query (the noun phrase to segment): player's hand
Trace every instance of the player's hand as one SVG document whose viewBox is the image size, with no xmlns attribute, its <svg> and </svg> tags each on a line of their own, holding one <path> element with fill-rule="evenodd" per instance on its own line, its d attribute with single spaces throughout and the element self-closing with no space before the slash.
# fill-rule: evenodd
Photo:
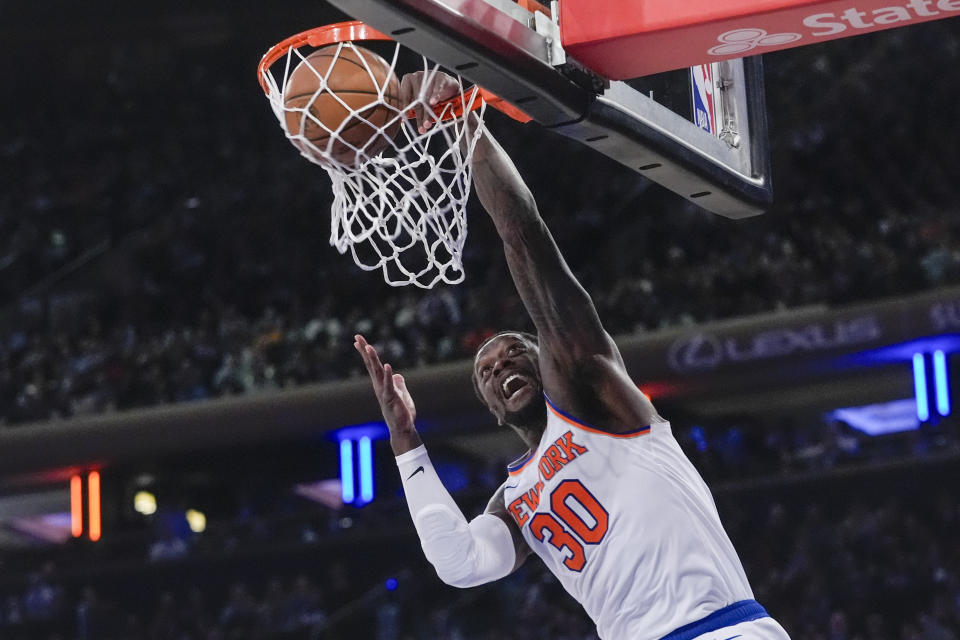
<svg viewBox="0 0 960 640">
<path fill-rule="evenodd" d="M 413 110 L 416 118 L 418 132 L 424 133 L 434 125 L 436 121 L 435 115 L 427 112 L 427 107 L 433 108 L 440 103 L 460 94 L 461 88 L 460 82 L 451 76 L 438 70 L 414 72 L 403 76 L 400 83 L 400 92 L 401 104 L 406 105 L 413 104 Z"/>
<path fill-rule="evenodd" d="M 406 387 L 403 376 L 393 372 L 391 365 L 382 363 L 374 347 L 368 344 L 362 335 L 356 334 L 354 346 L 361 355 L 369 375 L 385 421 L 390 431 L 391 442 L 395 455 L 399 455 L 417 447 L 422 443 L 415 428 L 416 409 L 412 398 Z"/>
</svg>

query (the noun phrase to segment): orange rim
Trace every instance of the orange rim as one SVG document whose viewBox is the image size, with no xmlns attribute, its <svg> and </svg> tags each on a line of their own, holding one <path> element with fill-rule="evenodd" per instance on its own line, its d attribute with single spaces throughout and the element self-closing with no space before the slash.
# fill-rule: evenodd
<svg viewBox="0 0 960 640">
<path fill-rule="evenodd" d="M 390 37 L 360 21 L 345 21 L 315 28 L 293 35 L 271 47 L 263 56 L 258 66 L 258 81 L 265 94 L 270 97 L 270 87 L 266 80 L 270 67 L 287 54 L 292 49 L 304 46 L 321 47 L 344 42 L 377 40 L 382 41 L 392 41 Z M 472 91 L 478 91 L 480 100 L 471 100 L 470 111 L 478 109 L 485 102 L 515 120 L 525 123 L 532 119 L 529 115 L 503 99 L 480 87 L 474 87 Z M 447 113 L 447 118 L 461 117 L 464 110 L 462 96 L 456 96 L 435 106 L 435 113 L 439 116 L 449 104 L 452 108 Z"/>
<path fill-rule="evenodd" d="M 348 21 L 315 28 L 291 36 L 271 47 L 263 56 L 258 66 L 258 80 L 266 95 L 270 96 L 270 89 L 265 79 L 270 67 L 292 49 L 304 46 L 321 47 L 348 41 L 391 40 L 391 38 L 360 21 Z"/>
</svg>

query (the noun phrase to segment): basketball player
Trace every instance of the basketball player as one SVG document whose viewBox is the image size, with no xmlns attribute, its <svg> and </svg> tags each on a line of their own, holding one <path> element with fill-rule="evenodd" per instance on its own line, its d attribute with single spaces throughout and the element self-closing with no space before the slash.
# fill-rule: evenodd
<svg viewBox="0 0 960 640">
<path fill-rule="evenodd" d="M 669 425 L 629 377 L 616 344 L 604 330 L 591 299 L 572 274 L 537 209 L 534 199 L 503 148 L 484 130 L 477 144 L 472 163 L 476 191 L 502 240 L 511 276 L 537 331 L 536 336 L 515 331 L 500 332 L 478 347 L 472 373 L 476 393 L 500 423 L 514 430 L 528 451 L 508 467 L 508 478 L 491 499 L 485 512 L 468 522 L 441 483 L 414 426 L 415 406 L 403 380 L 359 334 L 355 338 L 389 429 L 410 512 L 426 556 L 444 582 L 455 587 L 472 587 L 507 576 L 535 551 L 593 620 L 601 638 L 620 640 L 679 640 L 788 639 L 784 630 L 755 600 L 737 555 L 720 522 L 711 493 L 674 438 Z M 431 104 L 451 94 L 452 79 L 414 74 L 403 77 L 403 99 L 410 99 L 422 87 Z"/>
</svg>

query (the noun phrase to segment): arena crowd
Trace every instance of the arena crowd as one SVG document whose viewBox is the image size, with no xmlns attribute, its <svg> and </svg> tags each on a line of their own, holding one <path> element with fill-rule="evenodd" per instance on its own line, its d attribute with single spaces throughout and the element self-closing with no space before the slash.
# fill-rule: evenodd
<svg viewBox="0 0 960 640">
<path fill-rule="evenodd" d="M 5 108 L 11 125 L 0 149 L 9 170 L 0 175 L 0 298 L 4 331 L 0 346 L 0 421 L 9 425 L 287 387 L 360 374 L 350 343 L 354 332 L 364 332 L 399 369 L 469 357 L 479 340 L 500 327 L 528 327 L 491 228 L 478 204 L 469 219 L 465 283 L 425 291 L 387 288 L 376 273 L 363 272 L 328 246 L 329 181 L 322 171 L 302 160 L 284 138 L 244 61 L 256 60 L 261 44 L 238 37 L 230 46 L 198 51 L 161 42 L 118 42 L 92 85 L 89 68 L 63 62 L 53 51 L 36 53 L 38 69 L 61 69 L 63 87 L 72 91 L 71 114 L 82 114 L 83 127 L 48 127 L 66 117 L 63 101 L 43 100 L 28 110 Z M 956 192 L 959 145 L 946 109 L 957 89 L 937 75 L 958 62 L 958 37 L 947 21 L 869 38 L 767 57 L 767 82 L 776 195 L 774 210 L 760 218 L 736 222 L 709 215 L 584 148 L 531 125 L 524 127 L 492 117 L 491 125 L 513 153 L 571 266 L 591 294 L 610 333 L 620 335 L 819 303 L 842 304 L 960 283 L 960 226 Z M 924 87 L 916 103 L 874 91 L 881 83 Z M 45 92 L 44 73 L 24 77 L 23 92 Z M 938 64 L 913 65 L 905 53 L 919 50 Z"/>
</svg>

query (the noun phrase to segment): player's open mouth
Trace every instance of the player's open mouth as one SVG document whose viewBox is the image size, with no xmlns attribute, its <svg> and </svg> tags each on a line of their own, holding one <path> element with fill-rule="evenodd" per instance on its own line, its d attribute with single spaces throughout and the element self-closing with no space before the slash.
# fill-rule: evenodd
<svg viewBox="0 0 960 640">
<path fill-rule="evenodd" d="M 519 375 L 514 373 L 506 377 L 501 384 L 505 401 L 508 400 L 516 394 L 521 389 L 528 385 L 528 381 Z"/>
</svg>

